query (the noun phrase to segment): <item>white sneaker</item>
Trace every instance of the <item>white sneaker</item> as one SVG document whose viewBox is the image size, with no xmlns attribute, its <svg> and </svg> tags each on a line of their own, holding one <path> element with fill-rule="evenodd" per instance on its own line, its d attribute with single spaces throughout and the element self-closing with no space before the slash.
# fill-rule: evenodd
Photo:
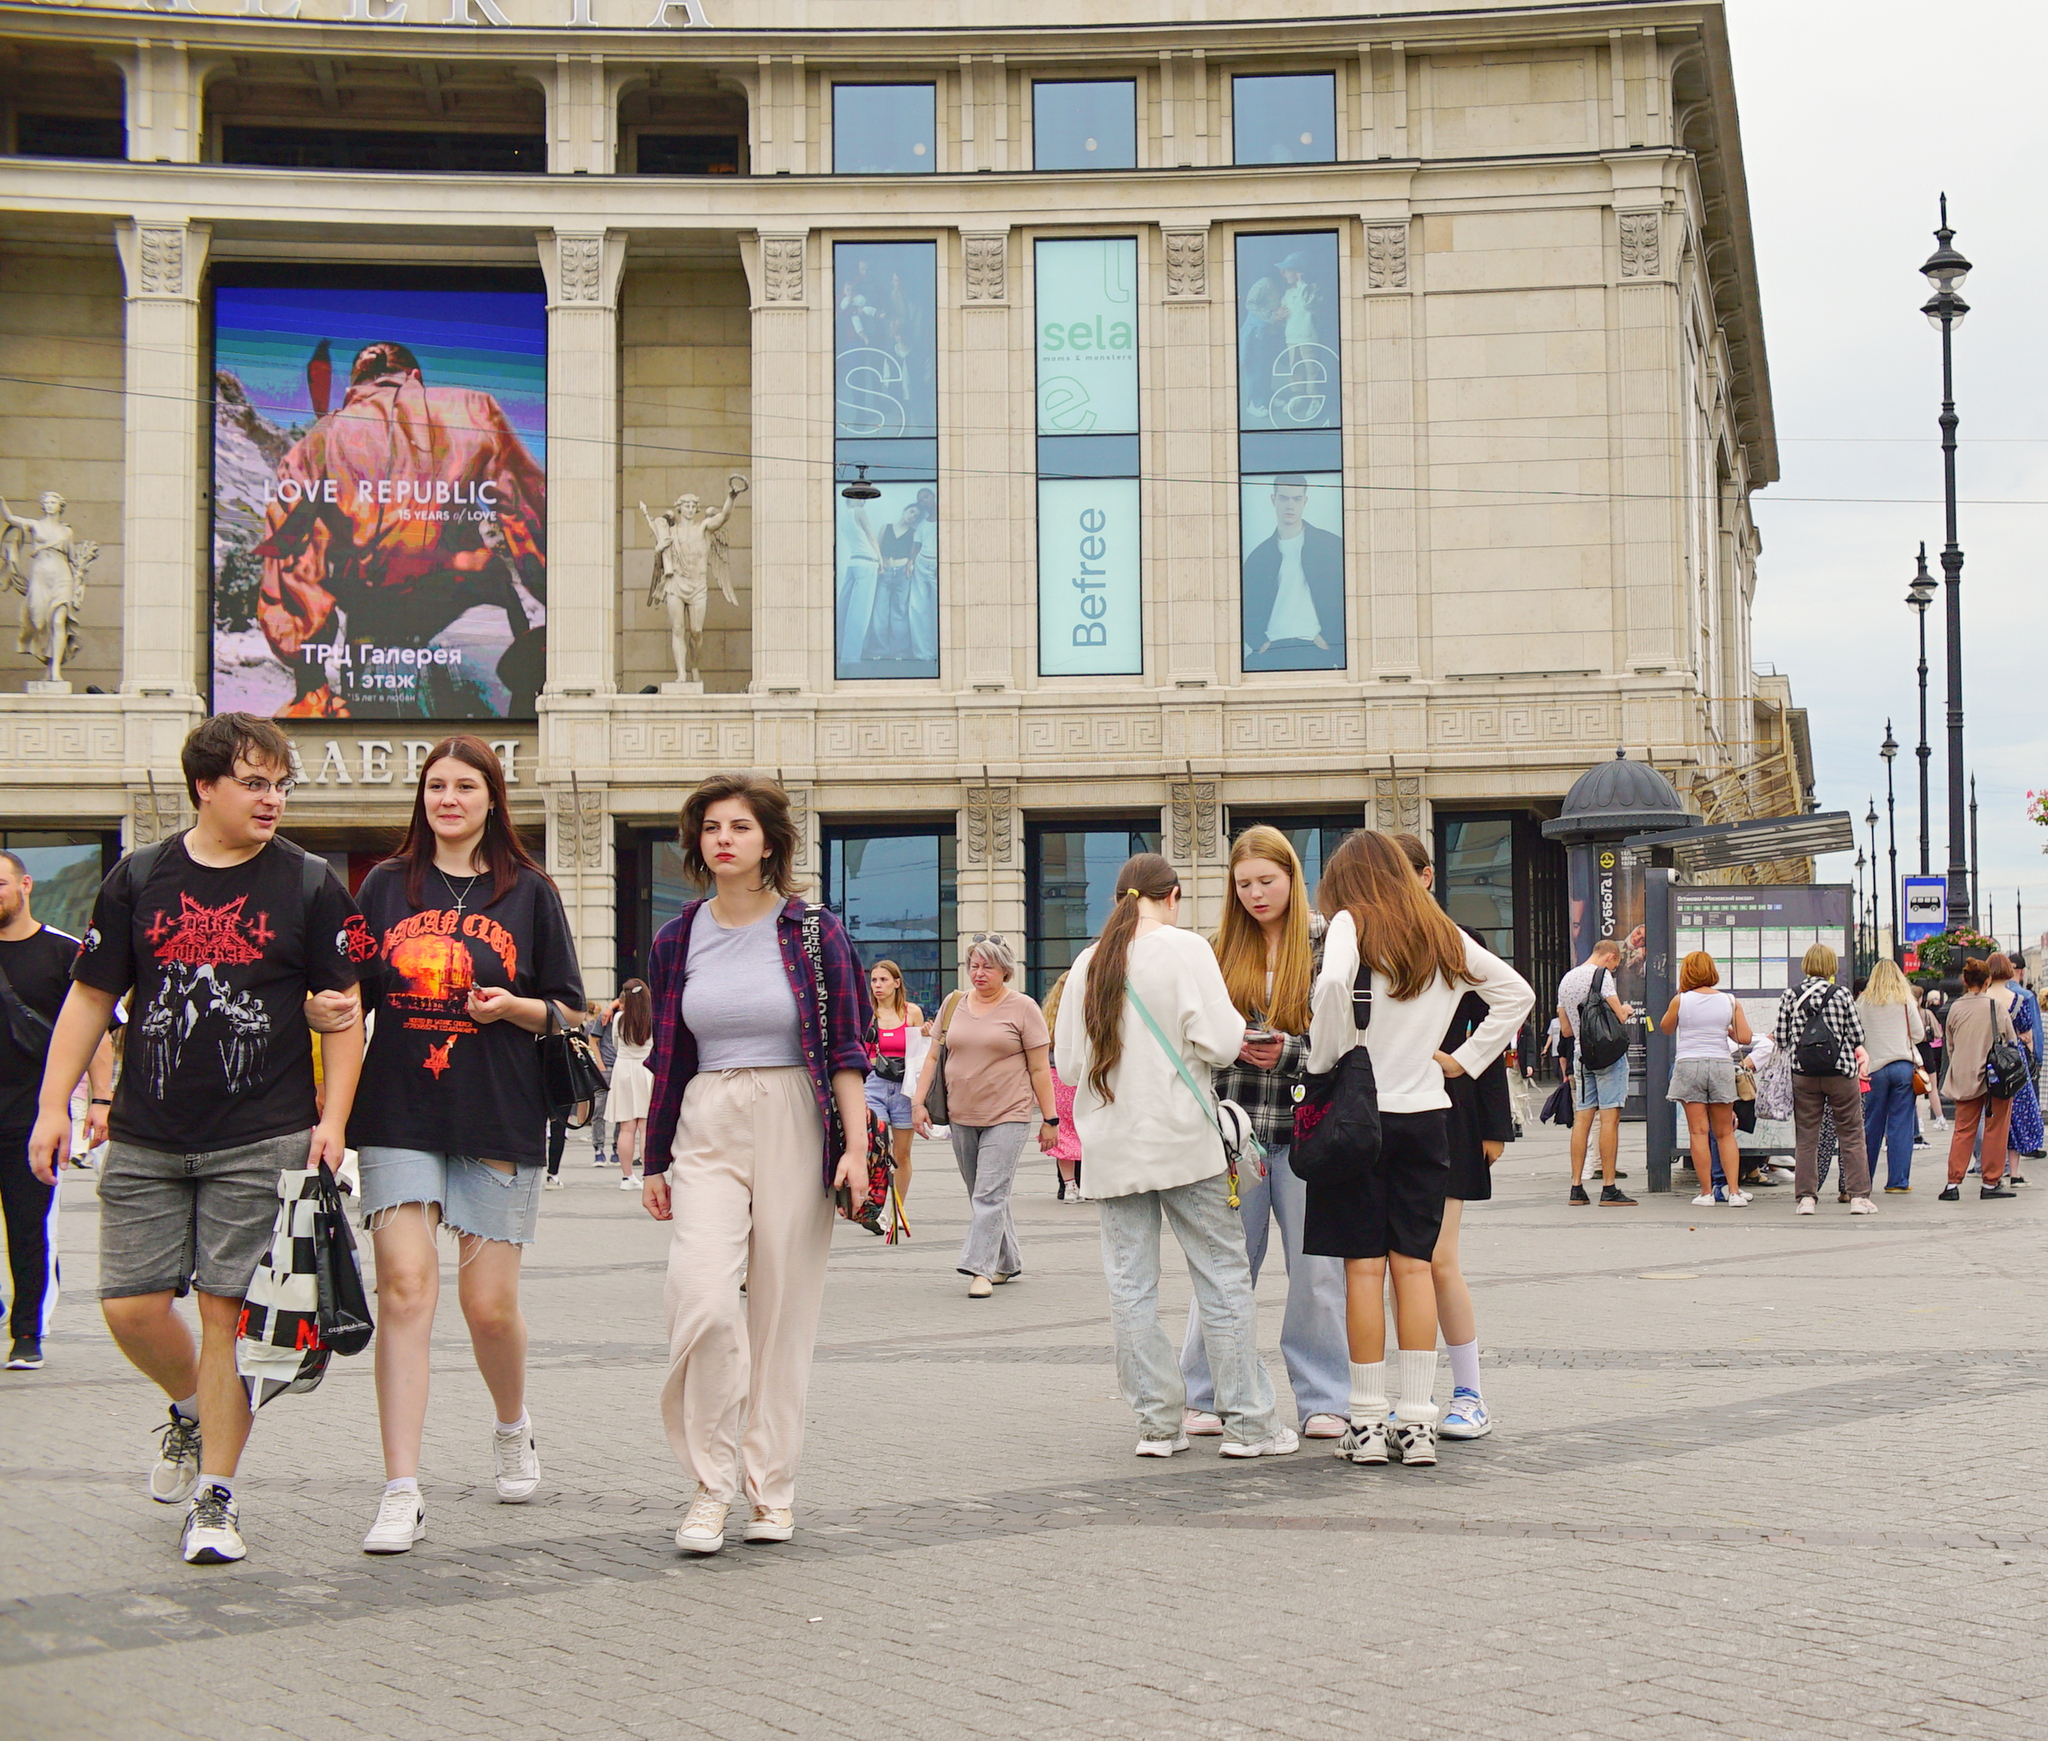
<svg viewBox="0 0 2048 1741">
<path fill-rule="evenodd" d="M 557 1175 L 549 1175 L 545 1178 L 543 1188 L 547 1190 L 560 1190 L 564 1188 L 563 1180 Z"/>
<path fill-rule="evenodd" d="M 1225 1441 L 1220 1448 L 1220 1454 L 1225 1458 L 1244 1459 L 1292 1454 L 1299 1449 L 1300 1441 L 1294 1429 L 1279 1427 L 1269 1437 L 1253 1442 Z"/>
<path fill-rule="evenodd" d="M 192 1496 L 181 1536 L 181 1556 L 187 1564 L 220 1564 L 238 1562 L 246 1556 L 246 1548 L 238 1530 L 238 1507 L 235 1499 L 227 1490 L 218 1486 L 210 1486 Z"/>
<path fill-rule="evenodd" d="M 1437 1429 L 1435 1422 L 1397 1422 L 1387 1431 L 1390 1455 L 1403 1463 L 1418 1466 L 1434 1465 L 1437 1461 L 1436 1437 Z"/>
<path fill-rule="evenodd" d="M 708 1491 L 700 1484 L 684 1520 L 677 1530 L 675 1538 L 677 1547 L 687 1552 L 708 1554 L 720 1551 L 724 1545 L 724 1532 L 729 1506 L 710 1497 Z"/>
<path fill-rule="evenodd" d="M 1853 1215 L 1870 1215 L 1879 1212 L 1868 1196 L 1853 1198 L 1849 1206 L 1849 1212 Z"/>
<path fill-rule="evenodd" d="M 791 1509 L 753 1506 L 743 1532 L 744 1540 L 751 1543 L 764 1542 L 787 1542 L 793 1538 L 793 1513 Z"/>
<path fill-rule="evenodd" d="M 1212 1412 L 1189 1408 L 1184 1410 L 1183 1431 L 1189 1436 L 1220 1436 L 1224 1430 L 1220 1416 Z"/>
<path fill-rule="evenodd" d="M 1753 1194 L 1739 1189 L 1728 1193 L 1725 1199 L 1727 1206 L 1738 1207 L 1744 1207 L 1750 1205 L 1753 1200 Z"/>
<path fill-rule="evenodd" d="M 1817 1199 L 1810 1196 L 1803 1196 L 1797 1199 L 1794 1212 L 1799 1215 L 1812 1215 L 1816 1213 L 1817 1205 Z"/>
<path fill-rule="evenodd" d="M 190 1499 L 198 1484 L 202 1443 L 199 1423 L 179 1414 L 172 1405 L 169 1421 L 160 1429 L 160 1457 L 149 1475 L 149 1490 L 151 1498 L 162 1505 L 178 1504 Z"/>
<path fill-rule="evenodd" d="M 630 1191 L 640 1188 L 640 1180 L 630 1176 L 621 1177 L 619 1188 L 622 1191 Z"/>
<path fill-rule="evenodd" d="M 1491 1430 L 1490 1417 L 1479 1394 L 1467 1388 L 1455 1389 L 1451 1403 L 1437 1425 L 1439 1437 L 1457 1440 L 1474 1440 L 1488 1435 Z"/>
<path fill-rule="evenodd" d="M 1350 1425 L 1335 1451 L 1338 1457 L 1360 1465 L 1384 1465 L 1389 1461 L 1386 1438 L 1386 1428 L 1384 1420 L 1374 1420 L 1363 1426 Z"/>
<path fill-rule="evenodd" d="M 425 1514 L 423 1500 L 417 1489 L 387 1491 L 382 1495 L 376 1519 L 362 1542 L 362 1551 L 368 1554 L 385 1555 L 408 1552 L 425 1534 Z"/>
<path fill-rule="evenodd" d="M 1166 1458 L 1189 1447 L 1188 1437 L 1184 1432 L 1171 1439 L 1139 1439 L 1135 1449 L 1135 1454 L 1142 1457 Z"/>
<path fill-rule="evenodd" d="M 492 1428 L 496 1494 L 502 1503 L 524 1503 L 536 1492 L 541 1482 L 542 1472 L 530 1421 L 515 1432 L 503 1433 Z"/>
<path fill-rule="evenodd" d="M 1698 1196 L 1691 1200 L 1693 1207 L 1709 1207 L 1716 1206 L 1719 1201 L 1713 1193 L 1709 1192 Z"/>
</svg>

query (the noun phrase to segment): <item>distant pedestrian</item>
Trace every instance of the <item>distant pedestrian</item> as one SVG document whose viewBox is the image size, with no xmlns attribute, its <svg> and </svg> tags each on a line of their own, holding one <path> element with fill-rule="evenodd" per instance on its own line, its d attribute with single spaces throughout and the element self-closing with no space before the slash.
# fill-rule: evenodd
<svg viewBox="0 0 2048 1741">
<path fill-rule="evenodd" d="M 634 977 L 621 988 L 618 1010 L 610 1025 L 615 1041 L 609 1096 L 621 1190 L 633 1189 L 635 1164 L 643 1156 L 646 1121 L 654 1083 L 647 1062 L 653 1042 L 653 1014 L 651 993 L 646 981 Z"/>
<path fill-rule="evenodd" d="M 1010 986 L 1019 965 L 1004 935 L 978 932 L 969 942 L 966 965 L 970 988 L 949 998 L 939 1020 L 945 1036 L 945 1097 L 952 1147 L 970 1199 L 970 1220 L 956 1268 L 969 1278 L 968 1297 L 980 1299 L 1023 1271 L 1012 1210 L 1012 1194 L 1025 1143 L 1034 1138 L 1041 1153 L 1057 1145 L 1058 1119 L 1049 1067 L 1050 1035 L 1038 1004 Z M 927 1055 L 912 1101 L 913 1119 L 919 1135 L 931 1137 L 934 1127 L 925 1104 L 939 1056 L 936 1044 Z"/>
<path fill-rule="evenodd" d="M 1051 1152 L 1058 1172 L 1057 1201 L 1079 1203 L 1085 1201 L 1081 1181 L 1082 1151 L 1073 1118 L 1074 1088 L 1060 1077 L 1056 1065 L 1050 1065 L 1059 1125 L 1058 1140 Z M 1057 1032 L 1057 1013 L 1070 975 L 1063 971 L 1055 981 L 1042 1006 L 1048 1032 Z"/>
<path fill-rule="evenodd" d="M 593 1001 L 587 1003 L 578 1025 L 597 1052 L 608 1079 L 615 1049 L 610 1038 L 608 1019 L 601 1004 Z M 549 1121 L 545 1190 L 561 1189 L 560 1169 L 569 1130 L 567 1116 Z M 596 1164 L 603 1167 L 606 1159 L 608 1088 L 599 1090 L 592 1099 L 589 1116 L 583 1128 L 591 1138 Z"/>
<path fill-rule="evenodd" d="M 1715 1150 L 1726 1144 L 1725 1153 L 1734 1154 L 1736 1080 L 1733 1046 L 1750 1044 L 1753 1038 L 1742 1005 L 1731 995 L 1718 989 L 1718 965 L 1709 951 L 1687 953 L 1681 964 L 1680 988 L 1659 1024 L 1660 1032 L 1677 1035 L 1668 1100 L 1684 1106 L 1692 1158 L 1700 1190 L 1692 1206 L 1714 1206 L 1718 1203 L 1712 1178 Z M 1746 1207 L 1752 1200 L 1736 1176 L 1725 1179 L 1725 1201 L 1729 1206 Z"/>
<path fill-rule="evenodd" d="M 1877 1158 L 1883 1153 L 1887 1167 L 1885 1192 L 1903 1195 L 1911 1191 L 1911 1167 L 1916 1125 L 1913 1084 L 1926 1027 L 1908 981 L 1895 962 L 1888 957 L 1877 960 L 1857 1006 L 1865 1030 L 1867 1091 L 1863 1095 L 1865 1146 L 1874 1179 Z"/>
<path fill-rule="evenodd" d="M 1947 1183 L 1938 1199 L 1956 1202 L 1982 1127 L 1982 1198 L 2010 1198 L 2019 1195 L 2005 1182 L 2012 1101 L 1991 1093 L 1987 1067 L 1992 1044 L 1999 1039 L 2017 1042 L 2017 1031 L 2009 1011 L 1989 995 L 1990 969 L 1986 960 L 1965 960 L 1961 971 L 1964 993 L 1949 1004 L 1945 1040 L 1948 1063 L 1948 1089 L 1957 1106 L 1949 1152 Z"/>
<path fill-rule="evenodd" d="M 914 1114 L 906 1076 L 906 1053 L 910 1029 L 924 1025 L 922 1008 L 907 999 L 902 969 L 891 959 L 876 960 L 868 974 L 874 1014 L 868 1032 L 869 1067 L 864 1086 L 865 1101 L 890 1130 L 897 1206 L 907 1203 L 913 1170 L 912 1157 Z"/>
<path fill-rule="evenodd" d="M 1864 1028 L 1850 991 L 1836 982 L 1839 959 L 1831 947 L 1817 943 L 1807 950 L 1802 960 L 1803 982 L 1781 994 L 1773 1032 L 1774 1043 L 1790 1058 L 1793 1075 L 1795 1143 L 1795 1213 L 1808 1216 L 1817 1210 L 1823 1110 L 1831 1112 L 1840 1147 L 1842 1182 L 1852 1214 L 1874 1214 L 1858 1081 L 1866 1057 Z"/>
<path fill-rule="evenodd" d="M 1922 1018 L 1923 1037 L 1920 1047 L 1920 1058 L 1926 1081 L 1924 1107 L 1927 1130 L 1940 1131 L 1946 1128 L 1943 1095 L 1943 1078 L 1945 1063 L 1943 1036 L 1942 996 L 1938 989 L 1914 987 Z"/>
<path fill-rule="evenodd" d="M 1597 993 L 1624 1025 L 1634 1018 L 1634 1008 L 1619 997 L 1614 976 L 1624 956 L 1621 940 L 1608 936 L 1595 943 L 1586 961 L 1566 974 L 1558 985 L 1557 1004 L 1561 1048 L 1572 1047 L 1570 1078 L 1574 1107 L 1570 1144 L 1571 1172 L 1570 1205 L 1585 1206 L 1590 1200 L 1582 1182 L 1589 1141 L 1597 1120 L 1602 1188 L 1600 1206 L 1636 1206 L 1618 1186 L 1619 1123 L 1629 1090 L 1629 1063 L 1626 1053 L 1598 1070 L 1588 1068 L 1577 1042 L 1584 1005 Z"/>
<path fill-rule="evenodd" d="M 2043 1147 L 2043 1120 L 2031 1068 L 2039 1048 L 2040 1011 L 2038 1003 L 2018 980 L 2011 958 L 1997 951 L 1985 961 L 1990 976 L 1989 995 L 2003 1005 L 2014 1026 L 2019 1046 L 2029 1066 L 2026 1079 L 2018 1092 L 2011 1097 L 2008 1151 L 2010 1157 L 2035 1157 Z M 2016 1166 L 2008 1165 L 2008 1183 L 2024 1184 Z"/>
</svg>

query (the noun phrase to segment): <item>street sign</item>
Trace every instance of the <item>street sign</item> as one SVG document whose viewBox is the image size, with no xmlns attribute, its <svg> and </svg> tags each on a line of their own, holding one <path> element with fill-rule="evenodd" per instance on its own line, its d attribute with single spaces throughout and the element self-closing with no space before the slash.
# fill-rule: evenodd
<svg viewBox="0 0 2048 1741">
<path fill-rule="evenodd" d="M 1902 966 L 1905 971 L 1910 973 L 1918 970 L 1920 965 L 1917 950 L 1908 947 L 1902 950 Z"/>
<path fill-rule="evenodd" d="M 1903 941 L 1915 942 L 1942 934 L 1948 928 L 1946 879 L 1936 876 L 1909 876 L 1902 879 L 1903 901 Z"/>
</svg>

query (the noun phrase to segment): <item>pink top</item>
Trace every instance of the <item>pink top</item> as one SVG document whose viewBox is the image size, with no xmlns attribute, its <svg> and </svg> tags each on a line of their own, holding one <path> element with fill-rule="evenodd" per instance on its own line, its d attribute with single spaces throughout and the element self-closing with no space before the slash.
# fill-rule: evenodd
<svg viewBox="0 0 2048 1741">
<path fill-rule="evenodd" d="M 1051 1154 L 1055 1160 L 1080 1161 L 1081 1148 L 1073 1117 L 1075 1096 L 1075 1089 L 1062 1081 L 1055 1069 L 1051 1073 L 1058 1120 L 1058 1140 Z"/>
</svg>

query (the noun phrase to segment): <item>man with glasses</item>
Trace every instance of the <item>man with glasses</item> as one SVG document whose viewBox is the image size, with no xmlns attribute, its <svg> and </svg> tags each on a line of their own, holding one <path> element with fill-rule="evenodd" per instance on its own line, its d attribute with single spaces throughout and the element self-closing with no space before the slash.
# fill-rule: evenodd
<svg viewBox="0 0 2048 1741">
<path fill-rule="evenodd" d="M 149 1492 L 161 1504 L 189 1503 L 181 1546 L 186 1562 L 211 1565 L 244 1558 L 233 1479 L 252 1418 L 234 1356 L 246 1288 L 267 1247 L 282 1169 L 340 1164 L 364 1043 L 352 988 L 374 948 L 352 901 L 324 863 L 275 836 L 291 786 L 292 746 L 272 721 L 236 712 L 205 720 L 185 742 L 181 760 L 198 821 L 187 833 L 129 855 L 102 883 L 49 1048 L 29 1157 L 37 1178 L 53 1184 L 72 1134 L 67 1099 L 109 1026 L 117 999 L 129 993 L 130 1022 L 101 1183 L 99 1295 L 108 1328 L 126 1356 L 172 1399 Z M 307 1021 L 321 1027 L 325 1099 L 317 1104 Z M 202 1334 L 198 1349 L 174 1301 L 195 1291 Z"/>
</svg>

